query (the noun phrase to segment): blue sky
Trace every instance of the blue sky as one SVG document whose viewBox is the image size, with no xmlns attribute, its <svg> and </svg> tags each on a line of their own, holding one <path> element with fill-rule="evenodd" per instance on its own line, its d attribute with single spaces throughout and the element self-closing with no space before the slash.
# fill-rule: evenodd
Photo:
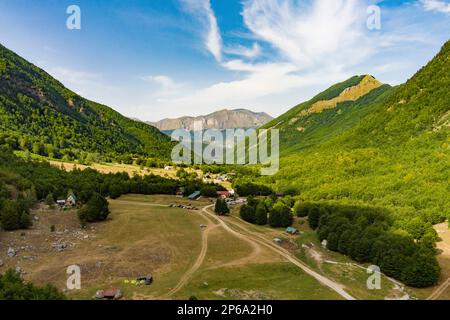
<svg viewBox="0 0 450 320">
<path fill-rule="evenodd" d="M 445 41 L 450 40 L 450 0 L 373 1 L 367 0 L 124 0 L 0 0 L 0 43 L 47 71 L 71 89 L 88 98 L 108 105 L 127 116 L 153 121 L 168 117 L 203 114 L 226 108 L 247 108 L 276 116 L 333 84 L 356 74 L 371 74 L 382 81 L 391 84 L 403 83 L 436 54 Z M 81 30 L 69 30 L 66 26 L 67 15 L 66 10 L 69 5 L 78 5 L 81 10 Z M 370 30 L 366 25 L 373 11 L 367 12 L 370 5 L 377 5 L 381 10 L 381 28 Z"/>
</svg>

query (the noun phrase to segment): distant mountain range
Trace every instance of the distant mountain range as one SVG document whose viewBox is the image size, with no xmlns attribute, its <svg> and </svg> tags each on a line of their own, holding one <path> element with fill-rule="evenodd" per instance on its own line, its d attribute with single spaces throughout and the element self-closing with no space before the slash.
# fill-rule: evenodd
<svg viewBox="0 0 450 320">
<path fill-rule="evenodd" d="M 194 130 L 194 123 L 201 122 L 204 129 L 210 129 L 212 128 L 221 130 L 226 129 L 259 127 L 274 119 L 266 113 L 258 113 L 245 109 L 241 109 L 229 110 L 225 109 L 204 116 L 192 117 L 187 116 L 173 119 L 164 119 L 154 123 L 148 122 L 152 125 L 162 131 L 170 131 L 178 129 Z"/>
</svg>

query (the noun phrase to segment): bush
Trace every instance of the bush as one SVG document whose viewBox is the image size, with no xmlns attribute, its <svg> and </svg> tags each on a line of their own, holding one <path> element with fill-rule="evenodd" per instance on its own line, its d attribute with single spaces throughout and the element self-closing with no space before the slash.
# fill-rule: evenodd
<svg viewBox="0 0 450 320">
<path fill-rule="evenodd" d="M 211 185 L 204 185 L 200 190 L 202 196 L 205 197 L 213 198 L 217 198 L 217 189 L 215 186 Z"/>
<path fill-rule="evenodd" d="M 318 227 L 319 226 L 320 214 L 319 208 L 315 206 L 309 209 L 308 219 L 309 225 L 312 228 L 310 229 L 316 230 Z"/>
<path fill-rule="evenodd" d="M 299 217 L 304 217 L 308 216 L 308 208 L 307 204 L 302 201 L 298 201 L 296 202 L 295 203 L 293 209 L 294 214 L 298 216 Z"/>
<path fill-rule="evenodd" d="M 435 256 L 427 251 L 421 250 L 411 257 L 402 272 L 401 276 L 402 280 L 405 284 L 413 287 L 422 288 L 429 287 L 435 285 L 438 281 L 440 274 L 440 267 L 436 260 Z"/>
<path fill-rule="evenodd" d="M 105 198 L 95 192 L 91 198 L 82 209 L 79 210 L 78 214 L 80 222 L 83 224 L 102 221 L 106 220 L 110 212 L 109 210 L 109 206 L 108 202 Z"/>
<path fill-rule="evenodd" d="M 18 201 L 5 200 L 1 208 L 0 213 L 0 224 L 3 229 L 9 231 L 21 229 L 25 229 L 29 228 L 32 224 L 31 218 L 28 212 L 27 204 L 23 201 L 18 200 Z"/>
<path fill-rule="evenodd" d="M 266 225 L 268 221 L 267 212 L 266 207 L 263 202 L 262 202 L 257 205 L 255 215 L 255 220 L 256 224 L 261 225 Z"/>
<path fill-rule="evenodd" d="M 260 185 L 248 182 L 244 182 L 246 183 L 237 183 L 234 187 L 237 193 L 241 196 L 267 196 L 273 193 L 272 189 L 269 187 L 265 185 Z"/>
<path fill-rule="evenodd" d="M 272 227 L 276 228 L 281 227 L 287 227 L 291 225 L 292 225 L 293 219 L 291 211 L 289 207 L 284 204 L 280 201 L 275 204 L 270 212 L 269 217 L 269 223 Z"/>
<path fill-rule="evenodd" d="M 245 221 L 251 223 L 255 223 L 256 221 L 256 214 L 255 209 L 254 207 L 247 204 L 244 204 L 240 209 L 240 217 Z"/>
<path fill-rule="evenodd" d="M 122 187 L 120 185 L 116 184 L 113 184 L 109 186 L 109 194 L 111 199 L 115 199 L 119 198 L 122 194 Z"/>
<path fill-rule="evenodd" d="M 52 206 L 54 206 L 55 202 L 54 198 L 52 193 L 50 193 L 46 196 L 45 200 L 45 204 L 51 207 Z"/>
</svg>

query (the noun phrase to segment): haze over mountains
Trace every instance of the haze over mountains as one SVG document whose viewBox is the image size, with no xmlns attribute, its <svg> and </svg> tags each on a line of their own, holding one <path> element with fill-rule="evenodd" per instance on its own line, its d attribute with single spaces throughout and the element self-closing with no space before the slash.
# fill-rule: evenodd
<svg viewBox="0 0 450 320">
<path fill-rule="evenodd" d="M 244 109 L 236 109 L 232 110 L 224 109 L 204 116 L 192 117 L 188 116 L 172 119 L 164 119 L 155 123 L 148 123 L 163 131 L 169 131 L 179 129 L 185 129 L 190 131 L 194 130 L 194 123 L 201 122 L 204 129 L 210 129 L 212 128 L 221 130 L 226 129 L 259 127 L 272 120 L 272 117 L 263 112 L 259 113 Z"/>
</svg>

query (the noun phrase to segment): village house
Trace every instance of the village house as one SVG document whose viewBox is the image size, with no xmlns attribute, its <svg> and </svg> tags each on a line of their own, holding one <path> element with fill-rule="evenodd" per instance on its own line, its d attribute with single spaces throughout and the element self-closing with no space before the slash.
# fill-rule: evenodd
<svg viewBox="0 0 450 320">
<path fill-rule="evenodd" d="M 231 197 L 232 195 L 230 191 L 218 191 L 217 194 L 218 197 L 221 198 L 226 199 Z"/>
<path fill-rule="evenodd" d="M 70 193 L 66 199 L 58 199 L 56 202 L 57 205 L 62 208 L 65 207 L 73 207 L 77 205 L 77 199 L 74 193 Z"/>
<path fill-rule="evenodd" d="M 65 202 L 65 205 L 68 206 L 76 206 L 77 202 L 76 196 L 72 193 L 70 193 Z"/>
<path fill-rule="evenodd" d="M 196 200 L 200 197 L 201 193 L 200 191 L 195 191 L 195 192 L 188 196 L 188 199 L 192 200 Z"/>
<path fill-rule="evenodd" d="M 293 227 L 288 227 L 285 232 L 286 234 L 293 235 L 297 235 L 299 234 L 299 230 Z"/>
</svg>

